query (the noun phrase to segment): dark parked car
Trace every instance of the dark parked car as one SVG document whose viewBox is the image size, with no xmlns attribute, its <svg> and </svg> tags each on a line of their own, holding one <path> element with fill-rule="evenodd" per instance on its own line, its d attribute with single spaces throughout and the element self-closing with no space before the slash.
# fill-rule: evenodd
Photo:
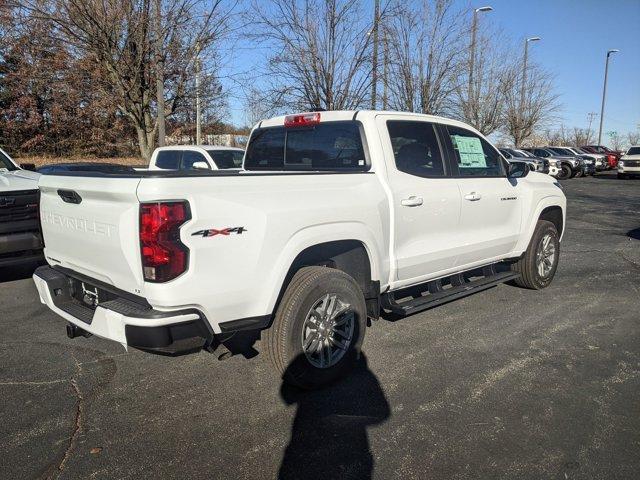
<svg viewBox="0 0 640 480">
<path fill-rule="evenodd" d="M 587 155 L 576 154 L 575 152 L 570 149 L 565 147 L 551 146 L 547 146 L 546 149 L 558 155 L 565 156 L 572 156 L 581 160 L 581 176 L 585 176 L 589 175 L 593 176 L 596 172 L 595 163 L 594 159 Z"/>
<path fill-rule="evenodd" d="M 516 161 L 524 162 L 530 165 L 532 171 L 549 174 L 549 162 L 548 160 L 531 155 L 527 155 L 523 152 L 509 148 L 499 148 L 499 150 L 502 154 L 509 162 Z"/>
<path fill-rule="evenodd" d="M 557 178 L 562 180 L 582 175 L 582 161 L 574 156 L 568 156 L 560 155 L 545 148 L 535 147 L 530 148 L 524 148 L 523 150 L 527 151 L 538 157 L 544 158 L 548 160 L 555 160 L 558 164 L 559 173 Z"/>
</svg>

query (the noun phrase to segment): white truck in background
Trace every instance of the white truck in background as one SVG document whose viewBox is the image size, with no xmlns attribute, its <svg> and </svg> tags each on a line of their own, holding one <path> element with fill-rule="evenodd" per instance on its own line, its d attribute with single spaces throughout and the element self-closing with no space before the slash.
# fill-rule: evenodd
<svg viewBox="0 0 640 480">
<path fill-rule="evenodd" d="M 240 148 L 232 147 L 205 145 L 195 146 L 179 145 L 156 148 L 150 160 L 149 170 L 179 170 L 202 169 L 209 170 L 240 169 L 242 165 L 244 150 Z"/>
<path fill-rule="evenodd" d="M 70 172 L 43 176 L 40 182 L 42 196 L 41 213 L 48 264 L 33 274 L 41 301 L 67 321 L 69 337 L 93 334 L 129 346 L 160 353 L 183 353 L 196 349 L 242 351 L 241 339 L 261 337 L 260 345 L 287 382 L 309 388 L 318 387 L 346 373 L 361 350 L 367 322 L 389 314 L 404 316 L 510 281 L 533 290 L 547 287 L 555 276 L 566 213 L 566 199 L 558 182 L 544 174 L 531 172 L 525 163 L 508 164 L 482 135 L 464 123 L 433 116 L 396 112 L 360 111 L 335 111 L 297 114 L 261 121 L 252 131 L 241 171 L 210 170 L 150 171 L 121 174 Z"/>
<path fill-rule="evenodd" d="M 34 172 L 35 166 L 30 164 L 17 165 L 6 152 L 0 149 L 0 268 L 16 265 L 30 264 L 43 259 L 42 250 L 43 246 L 38 211 L 38 203 L 39 199 L 38 184 L 39 174 Z"/>
</svg>

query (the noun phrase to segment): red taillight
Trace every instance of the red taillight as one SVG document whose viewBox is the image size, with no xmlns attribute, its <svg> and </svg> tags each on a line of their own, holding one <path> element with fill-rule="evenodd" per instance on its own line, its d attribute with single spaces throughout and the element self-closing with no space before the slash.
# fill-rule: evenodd
<svg viewBox="0 0 640 480">
<path fill-rule="evenodd" d="M 284 121 L 284 125 L 286 128 L 295 127 L 303 127 L 316 125 L 320 123 L 320 119 L 321 117 L 320 112 L 316 112 L 312 113 L 308 113 L 293 115 L 286 116 Z"/>
<path fill-rule="evenodd" d="M 175 278 L 187 270 L 189 250 L 180 240 L 180 226 L 190 219 L 190 214 L 188 202 L 184 201 L 168 202 L 145 203 L 140 205 L 140 243 L 144 280 L 152 282 L 164 282 Z"/>
</svg>

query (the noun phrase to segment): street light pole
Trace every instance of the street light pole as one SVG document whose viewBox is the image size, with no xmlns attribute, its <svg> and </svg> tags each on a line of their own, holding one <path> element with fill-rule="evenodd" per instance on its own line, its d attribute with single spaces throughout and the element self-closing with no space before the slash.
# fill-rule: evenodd
<svg viewBox="0 0 640 480">
<path fill-rule="evenodd" d="M 521 116 L 524 117 L 525 90 L 526 83 L 527 79 L 527 72 L 528 50 L 528 46 L 529 42 L 538 41 L 542 39 L 539 37 L 531 37 L 526 39 L 525 44 L 524 56 L 523 65 L 523 78 L 521 87 L 520 104 Z"/>
<path fill-rule="evenodd" d="M 470 106 L 472 101 L 473 95 L 473 79 L 475 63 L 475 50 L 476 46 L 477 24 L 477 18 L 479 12 L 486 12 L 494 10 L 491 6 L 483 6 L 474 10 L 471 29 L 470 61 L 469 62 L 469 79 L 468 84 L 467 105 Z M 468 107 L 469 112 L 470 114 L 470 110 Z"/>
<path fill-rule="evenodd" d="M 601 140 L 603 124 L 604 113 L 606 93 L 608 73 L 609 58 L 611 54 L 619 52 L 619 49 L 611 49 L 606 53 L 605 72 L 603 90 L 600 117 L 599 131 L 598 138 L 598 145 L 601 145 Z"/>
</svg>

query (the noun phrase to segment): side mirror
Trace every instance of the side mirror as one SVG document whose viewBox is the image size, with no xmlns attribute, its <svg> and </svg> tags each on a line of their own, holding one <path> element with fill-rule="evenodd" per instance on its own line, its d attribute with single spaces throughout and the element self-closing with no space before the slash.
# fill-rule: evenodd
<svg viewBox="0 0 640 480">
<path fill-rule="evenodd" d="M 509 178 L 523 178 L 527 176 L 531 169 L 529 164 L 525 162 L 513 162 L 509 164 L 508 175 Z"/>
<path fill-rule="evenodd" d="M 207 170 L 211 169 L 209 165 L 206 161 L 197 161 L 192 164 L 192 168 L 194 169 Z"/>
<path fill-rule="evenodd" d="M 35 173 L 36 169 L 36 165 L 33 163 L 21 163 L 20 166 L 23 170 L 34 171 Z"/>
</svg>

